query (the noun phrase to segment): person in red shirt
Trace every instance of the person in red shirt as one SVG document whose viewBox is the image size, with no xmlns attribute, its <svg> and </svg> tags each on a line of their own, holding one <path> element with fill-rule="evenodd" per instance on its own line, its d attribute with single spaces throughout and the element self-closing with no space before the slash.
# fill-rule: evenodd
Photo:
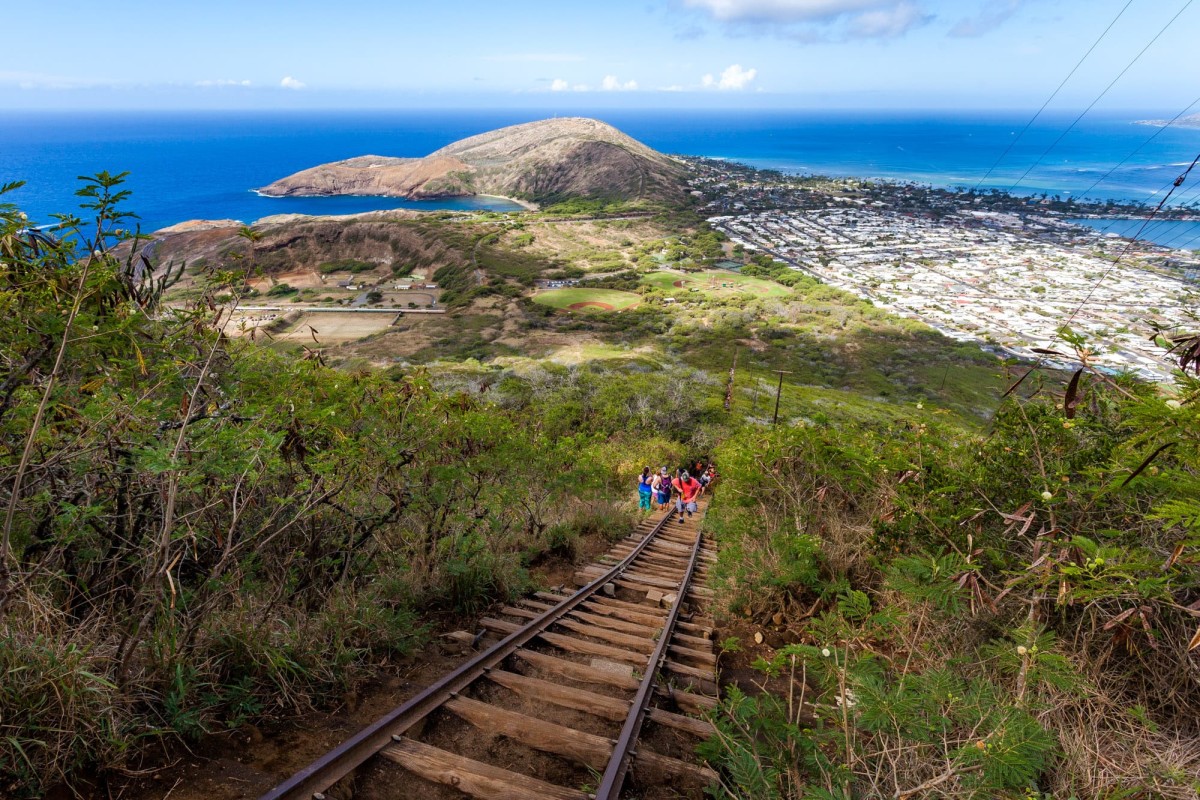
<svg viewBox="0 0 1200 800">
<path fill-rule="evenodd" d="M 672 483 L 678 493 L 677 508 L 679 515 L 678 522 L 683 524 L 685 510 L 689 519 L 697 510 L 696 500 L 702 489 L 702 485 L 688 474 L 687 470 L 680 470 L 678 476 Z"/>
</svg>

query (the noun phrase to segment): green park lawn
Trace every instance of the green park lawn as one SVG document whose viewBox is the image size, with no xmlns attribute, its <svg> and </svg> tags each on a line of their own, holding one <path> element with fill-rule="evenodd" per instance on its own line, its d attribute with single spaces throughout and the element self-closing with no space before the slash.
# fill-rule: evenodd
<svg viewBox="0 0 1200 800">
<path fill-rule="evenodd" d="M 669 271 L 656 271 L 643 276 L 642 282 L 667 291 L 683 291 L 696 290 L 713 297 L 728 297 L 747 294 L 760 297 L 785 297 L 791 291 L 786 287 L 771 281 L 721 270 L 709 270 L 695 273 L 685 273 Z"/>
<path fill-rule="evenodd" d="M 598 288 L 565 288 L 551 290 L 539 293 L 534 296 L 534 301 L 556 308 L 571 310 L 594 309 L 609 311 L 618 311 L 630 308 L 638 304 L 641 299 L 640 295 L 630 292 Z"/>
</svg>

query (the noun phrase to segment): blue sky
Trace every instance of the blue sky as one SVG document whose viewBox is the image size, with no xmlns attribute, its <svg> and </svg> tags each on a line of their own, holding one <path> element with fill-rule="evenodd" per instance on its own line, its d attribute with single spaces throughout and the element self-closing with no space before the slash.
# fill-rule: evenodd
<svg viewBox="0 0 1200 800">
<path fill-rule="evenodd" d="M 239 0 L 127 0 L 55 2 L 13 4 L 3 12 L 6 40 L 0 59 L 0 108 L 280 108 L 531 107 L 553 109 L 673 107 L 836 108 L 1022 108 L 1038 106 L 1129 0 L 608 0 L 604 2 L 507 0 L 440 2 L 401 0 Z M 1099 108 L 1181 109 L 1200 94 L 1199 4 L 1196 0 L 1109 94 Z M 1077 108 L 1091 101 L 1188 0 L 1135 0 L 1054 105 Z"/>
</svg>

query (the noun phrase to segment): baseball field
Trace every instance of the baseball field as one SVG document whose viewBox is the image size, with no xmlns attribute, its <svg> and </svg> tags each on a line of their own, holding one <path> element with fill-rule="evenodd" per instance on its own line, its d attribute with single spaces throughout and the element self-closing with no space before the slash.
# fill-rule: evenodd
<svg viewBox="0 0 1200 800">
<path fill-rule="evenodd" d="M 636 293 L 608 289 L 572 287 L 541 292 L 534 296 L 534 301 L 556 308 L 567 310 L 581 310 L 590 309 L 608 311 L 619 311 L 634 307 L 640 302 L 641 298 Z"/>
</svg>

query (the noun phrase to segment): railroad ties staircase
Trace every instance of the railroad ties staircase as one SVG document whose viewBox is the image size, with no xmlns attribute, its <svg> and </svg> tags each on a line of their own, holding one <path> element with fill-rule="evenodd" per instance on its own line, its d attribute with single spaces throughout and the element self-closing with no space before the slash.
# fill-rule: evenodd
<svg viewBox="0 0 1200 800">
<path fill-rule="evenodd" d="M 458 637 L 481 653 L 263 798 L 269 800 L 358 796 L 442 800 L 467 796 L 492 800 L 616 800 L 621 797 L 656 798 L 703 797 L 703 788 L 717 779 L 715 773 L 695 761 L 695 746 L 714 731 L 701 714 L 717 705 L 716 655 L 707 608 L 713 594 L 705 585 L 716 550 L 700 533 L 701 513 L 681 524 L 658 514 L 645 518 L 633 533 L 574 576 L 578 591 L 563 587 L 517 601 L 482 619 L 479 634 L 460 633 Z"/>
</svg>

